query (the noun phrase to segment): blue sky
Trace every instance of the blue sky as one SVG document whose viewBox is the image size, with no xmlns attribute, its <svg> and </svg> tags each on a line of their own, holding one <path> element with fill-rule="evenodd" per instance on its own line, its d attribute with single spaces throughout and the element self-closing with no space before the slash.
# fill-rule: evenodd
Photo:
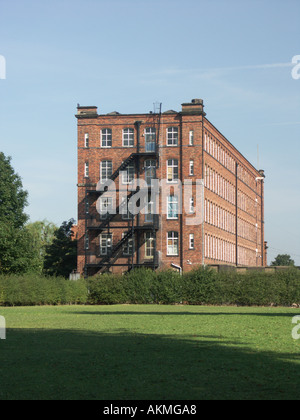
<svg viewBox="0 0 300 420">
<path fill-rule="evenodd" d="M 209 0 L 146 0 L 59 0 L 0 0 L 0 54 L 6 58 L 6 80 L 0 80 L 0 150 L 12 157 L 13 166 L 22 178 L 24 187 L 28 190 L 30 204 L 27 211 L 32 221 L 46 219 L 59 225 L 64 220 L 77 217 L 76 169 L 76 120 L 74 116 L 77 104 L 98 106 L 99 112 L 105 113 L 117 110 L 122 113 L 149 112 L 156 101 L 162 102 L 164 109 L 181 110 L 181 104 L 195 98 L 203 98 L 208 118 L 254 165 L 258 166 L 257 148 L 259 144 L 259 166 L 266 171 L 265 199 L 266 238 L 269 243 L 269 262 L 279 253 L 290 253 L 300 266 L 300 81 L 291 77 L 293 55 L 300 55 L 300 0 Z"/>
</svg>

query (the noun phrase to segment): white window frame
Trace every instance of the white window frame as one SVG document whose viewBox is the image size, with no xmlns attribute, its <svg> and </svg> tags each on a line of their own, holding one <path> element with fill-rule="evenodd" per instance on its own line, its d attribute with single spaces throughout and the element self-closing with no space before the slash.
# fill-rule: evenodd
<svg viewBox="0 0 300 420">
<path fill-rule="evenodd" d="M 171 195 L 167 197 L 167 219 L 170 220 L 178 220 L 179 214 L 179 200 L 177 195 Z"/>
<path fill-rule="evenodd" d="M 113 198 L 111 197 L 100 197 L 100 217 L 103 221 L 104 220 L 109 216 L 107 215 L 112 214 L 113 208 Z"/>
<path fill-rule="evenodd" d="M 190 250 L 194 250 L 195 249 L 195 245 L 194 234 L 189 234 L 189 248 Z"/>
<path fill-rule="evenodd" d="M 145 235 L 145 259 L 150 259 L 154 258 L 155 242 L 155 238 L 152 232 L 146 232 Z"/>
<path fill-rule="evenodd" d="M 122 181 L 123 185 L 129 185 L 135 178 L 135 165 L 134 163 L 130 163 L 126 168 L 126 169 L 122 171 Z"/>
<path fill-rule="evenodd" d="M 156 179 L 156 161 L 151 159 L 147 159 L 144 163 L 145 176 L 145 180 L 148 186 L 151 186 L 151 181 L 154 179 Z M 150 184 L 149 182 L 150 180 Z"/>
<path fill-rule="evenodd" d="M 151 152 L 155 152 L 156 144 L 156 128 L 152 127 L 146 127 L 144 131 L 145 141 L 145 151 L 151 153 Z M 150 145 L 152 146 L 148 148 L 148 145 Z"/>
<path fill-rule="evenodd" d="M 167 139 L 166 143 L 168 147 L 176 147 L 178 146 L 179 138 L 179 128 L 177 127 L 168 127 L 167 130 Z"/>
<path fill-rule="evenodd" d="M 84 177 L 87 178 L 89 177 L 89 162 L 85 162 L 84 171 Z"/>
<path fill-rule="evenodd" d="M 100 237 L 100 255 L 103 256 L 101 255 L 105 256 L 109 254 L 109 250 L 112 250 L 113 240 L 112 234 L 101 234 Z"/>
<path fill-rule="evenodd" d="M 189 165 L 189 174 L 190 176 L 194 176 L 195 175 L 194 164 L 194 160 L 190 160 Z"/>
<path fill-rule="evenodd" d="M 179 178 L 179 167 L 178 160 L 176 159 L 168 159 L 167 162 L 167 183 L 177 183 Z M 177 177 L 175 177 L 175 168 L 177 168 Z M 172 174 L 172 179 L 169 179 L 169 174 Z M 177 164 L 174 163 L 177 162 Z"/>
<path fill-rule="evenodd" d="M 109 180 L 112 175 L 113 171 L 112 169 L 113 167 L 113 162 L 110 160 L 102 160 L 100 164 L 100 179 L 102 184 Z"/>
<path fill-rule="evenodd" d="M 84 147 L 87 148 L 89 148 L 89 133 L 85 133 L 84 143 Z"/>
<path fill-rule="evenodd" d="M 129 238 L 126 244 L 123 245 L 123 247 L 122 251 L 124 256 L 130 256 L 135 252 L 134 245 L 134 240 L 133 238 Z M 123 232 L 122 234 L 122 238 L 124 238 L 127 233 L 128 232 Z"/>
<path fill-rule="evenodd" d="M 194 130 L 190 130 L 189 133 L 189 144 L 190 146 L 194 146 Z"/>
<path fill-rule="evenodd" d="M 179 236 L 178 232 L 172 231 L 167 233 L 167 255 L 170 256 L 178 256 L 179 254 Z"/>
<path fill-rule="evenodd" d="M 123 136 L 122 141 L 123 147 L 134 147 L 134 129 L 132 128 L 127 128 L 123 129 Z"/>
<path fill-rule="evenodd" d="M 191 197 L 190 200 L 190 204 L 189 213 L 191 214 L 195 214 L 195 201 L 194 197 Z"/>
<path fill-rule="evenodd" d="M 126 207 L 126 211 L 125 213 L 123 208 L 122 211 L 122 220 L 131 220 L 132 218 L 132 212 L 131 214 L 129 207 L 130 209 L 130 201 L 128 201 L 128 197 L 122 197 L 122 201 L 121 205 L 122 207 Z"/>
<path fill-rule="evenodd" d="M 101 148 L 111 148 L 112 146 L 112 130 L 108 128 L 106 128 L 101 130 Z"/>
</svg>

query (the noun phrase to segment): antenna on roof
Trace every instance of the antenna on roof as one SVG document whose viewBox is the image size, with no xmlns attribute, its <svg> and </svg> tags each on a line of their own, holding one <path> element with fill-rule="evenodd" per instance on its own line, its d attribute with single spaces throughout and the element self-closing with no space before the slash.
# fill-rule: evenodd
<svg viewBox="0 0 300 420">
<path fill-rule="evenodd" d="M 161 114 L 162 107 L 162 103 L 158 102 L 155 102 L 153 105 L 153 113 L 156 114 Z"/>
</svg>

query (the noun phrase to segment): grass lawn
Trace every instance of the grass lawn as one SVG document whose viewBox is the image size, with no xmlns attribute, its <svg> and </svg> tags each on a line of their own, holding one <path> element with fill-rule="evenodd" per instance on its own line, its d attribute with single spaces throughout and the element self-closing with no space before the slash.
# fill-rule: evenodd
<svg viewBox="0 0 300 420">
<path fill-rule="evenodd" d="M 53 307 L 0 308 L 0 314 L 6 318 L 7 330 L 7 340 L 0 340 L 0 400 L 13 399 L 47 399 L 152 400 L 285 399 L 300 399 L 300 342 L 292 339 L 292 317 L 300 314 L 300 310 L 285 308 L 256 308 L 140 305 L 119 305 L 115 306 L 77 306 Z"/>
</svg>

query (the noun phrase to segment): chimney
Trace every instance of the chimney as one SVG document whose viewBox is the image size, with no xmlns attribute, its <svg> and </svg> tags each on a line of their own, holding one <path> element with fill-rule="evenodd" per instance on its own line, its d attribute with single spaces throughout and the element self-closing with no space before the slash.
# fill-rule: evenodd
<svg viewBox="0 0 300 420">
<path fill-rule="evenodd" d="M 78 104 L 77 109 L 77 113 L 76 117 L 79 118 L 94 118 L 98 117 L 97 108 L 96 106 L 79 106 Z"/>
<path fill-rule="evenodd" d="M 183 103 L 182 106 L 182 114 L 187 115 L 201 115 L 206 116 L 206 112 L 205 114 L 204 109 L 203 100 L 201 99 L 192 99 L 191 103 Z"/>
</svg>

